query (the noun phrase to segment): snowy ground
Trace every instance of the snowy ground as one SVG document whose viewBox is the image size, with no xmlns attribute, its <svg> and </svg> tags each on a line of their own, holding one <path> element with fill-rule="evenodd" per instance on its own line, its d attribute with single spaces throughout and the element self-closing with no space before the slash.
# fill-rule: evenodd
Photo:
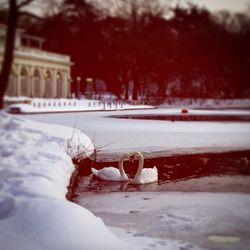
<svg viewBox="0 0 250 250">
<path fill-rule="evenodd" d="M 250 149 L 250 122 L 177 122 L 159 121 L 125 120 L 105 117 L 113 114 L 158 113 L 175 112 L 179 114 L 180 110 L 159 109 L 155 110 L 128 111 L 34 115 L 25 115 L 25 118 L 50 123 L 60 124 L 60 126 L 42 125 L 36 122 L 27 122 L 18 116 L 13 117 L 2 112 L 0 126 L 1 143 L 0 148 L 1 158 L 0 169 L 1 173 L 0 192 L 0 235 L 1 249 L 123 249 L 190 249 L 247 249 L 250 244 L 250 224 L 249 217 L 250 195 L 238 193 L 158 192 L 91 194 L 86 193 L 85 199 L 79 201 L 84 208 L 67 201 L 65 197 L 70 176 L 74 168 L 69 156 L 65 152 L 65 140 L 72 137 L 72 130 L 61 125 L 71 126 L 80 130 L 93 139 L 96 146 L 100 149 L 102 154 L 109 154 L 116 158 L 124 151 L 140 150 L 149 154 L 169 154 L 191 152 L 207 152 Z M 87 153 L 93 149 L 87 137 L 77 131 L 74 142 L 82 141 L 84 147 L 89 147 Z M 248 111 L 197 111 L 190 112 L 229 112 L 237 114 L 249 114 Z M 108 224 L 108 229 L 99 218 L 95 217 L 91 212 L 100 217 Z M 117 237 L 111 234 L 110 229 Z"/>
<path fill-rule="evenodd" d="M 117 160 L 122 152 L 141 150 L 146 156 L 153 155 L 155 156 L 160 155 L 202 152 L 213 152 L 250 149 L 250 122 L 177 122 L 149 120 L 138 120 L 107 118 L 112 115 L 135 114 L 160 114 L 175 114 L 180 115 L 180 109 L 157 109 L 155 110 L 145 110 L 121 111 L 99 112 L 77 113 L 34 115 L 25 115 L 30 119 L 43 122 L 59 124 L 75 127 L 85 133 L 91 138 L 99 152 L 100 157 L 108 157 Z M 243 110 L 189 110 L 190 114 L 206 114 L 208 115 L 215 114 L 250 115 L 250 111 Z"/>
<path fill-rule="evenodd" d="M 120 110 L 143 109 L 153 109 L 153 106 L 145 105 L 133 105 L 126 103 L 122 101 L 116 101 L 112 100 L 108 101 L 104 101 L 84 99 L 54 99 L 32 98 L 28 98 L 25 103 L 19 103 L 8 105 L 7 110 L 11 113 L 21 113 L 26 114 L 33 113 L 31 114 L 42 113 L 69 112 L 92 111 L 103 111 Z M 9 101 L 13 99 L 13 101 L 17 101 L 20 99 L 20 102 L 24 102 L 23 98 L 13 98 L 9 98 Z"/>
<path fill-rule="evenodd" d="M 218 99 L 190 98 L 184 98 L 186 99 L 180 98 L 176 98 L 172 97 L 174 98 L 166 98 L 165 103 L 162 104 L 161 107 L 165 107 L 169 108 L 176 107 L 202 108 L 209 109 L 213 108 L 222 109 L 226 109 L 230 108 L 232 109 L 236 108 L 245 109 L 249 109 L 250 107 L 250 99 Z"/>
<path fill-rule="evenodd" d="M 87 156 L 93 151 L 93 145 L 87 136 L 80 132 L 67 127 L 42 124 L 35 122 L 29 121 L 0 112 L 0 134 L 1 140 L 0 151 L 0 234 L 1 250 L 14 250 L 18 249 L 33 250 L 50 250 L 63 249 L 67 250 L 88 249 L 131 249 L 128 245 L 123 242 L 113 235 L 106 227 L 101 219 L 96 217 L 86 209 L 66 200 L 67 187 L 74 168 L 70 155 L 66 154 L 68 141 L 72 147 L 70 149 L 77 149 L 79 145 L 80 147 Z M 92 237 L 98 235 L 98 240 Z"/>
</svg>

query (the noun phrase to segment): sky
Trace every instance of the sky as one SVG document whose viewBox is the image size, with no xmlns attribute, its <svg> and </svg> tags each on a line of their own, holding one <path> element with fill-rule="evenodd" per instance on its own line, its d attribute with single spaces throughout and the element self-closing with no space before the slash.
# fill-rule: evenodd
<svg viewBox="0 0 250 250">
<path fill-rule="evenodd" d="M 239 12 L 246 11 L 248 7 L 249 13 L 250 11 L 250 0 L 159 0 L 163 3 L 169 3 L 174 5 L 175 3 L 186 4 L 189 2 L 196 4 L 201 7 L 204 7 L 212 11 L 228 10 L 232 12 Z M 93 2 L 91 1 L 98 2 L 104 5 L 110 2 L 114 3 L 118 0 L 105 0 L 107 1 L 99 0 L 88 0 L 86 1 Z M 144 1 L 142 0 L 136 0 L 139 1 Z"/>
<path fill-rule="evenodd" d="M 228 10 L 232 12 L 240 12 L 245 11 L 248 9 L 249 14 L 250 12 L 250 0 L 161 0 L 164 1 L 162 2 L 167 1 L 171 3 L 176 2 L 183 3 L 192 2 L 196 4 L 201 7 L 205 7 L 211 11 L 219 11 L 224 9 Z M 59 2 L 58 0 L 53 2 L 54 1 L 44 0 L 35 0 L 33 4 L 29 7 L 30 10 L 30 7 L 32 11 L 38 14 L 43 13 L 49 9 L 44 6 L 48 3 L 52 8 L 51 4 L 54 3 L 58 4 L 61 0 Z M 8 0 L 0 0 L 0 3 L 6 2 Z M 104 3 L 103 0 L 97 0 L 101 2 L 99 3 Z M 91 2 L 93 0 L 87 0 Z M 115 0 L 110 0 L 113 1 L 117 1 Z"/>
<path fill-rule="evenodd" d="M 220 10 L 225 9 L 235 12 L 239 12 L 244 11 L 248 8 L 249 13 L 250 11 L 250 0 L 192 0 L 192 2 L 193 2 L 200 6 L 204 6 L 210 10 L 212 11 L 216 11 Z M 179 2 L 188 2 L 183 0 Z"/>
</svg>

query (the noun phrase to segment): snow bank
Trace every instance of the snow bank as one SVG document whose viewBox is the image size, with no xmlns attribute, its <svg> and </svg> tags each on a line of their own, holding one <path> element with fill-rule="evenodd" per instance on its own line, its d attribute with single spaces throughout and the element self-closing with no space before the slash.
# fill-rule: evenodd
<svg viewBox="0 0 250 250">
<path fill-rule="evenodd" d="M 68 139 L 73 146 L 81 142 L 81 146 L 85 151 L 86 156 L 92 153 L 94 148 L 89 138 L 79 131 L 75 137 L 72 133 L 72 128 L 61 126 L 49 125 L 33 122 L 9 115 L 4 112 L 0 112 L 0 135 L 1 139 L 0 150 L 0 240 L 2 250 L 21 249 L 29 250 L 52 249 L 129 249 L 126 245 L 112 234 L 105 226 L 102 220 L 96 217 L 88 210 L 66 200 L 65 196 L 70 177 L 74 169 L 71 158 L 65 151 L 65 147 Z"/>
<path fill-rule="evenodd" d="M 32 98 L 25 102 L 21 101 L 18 103 L 12 104 L 8 106 L 7 111 L 11 113 L 27 113 L 25 114 L 33 113 L 68 112 L 91 111 L 119 110 L 136 109 L 150 109 L 154 108 L 153 106 L 143 105 L 133 105 L 126 103 L 122 101 L 104 101 L 84 99 L 73 99 L 75 98 L 67 99 L 52 99 L 36 98 Z"/>
<path fill-rule="evenodd" d="M 207 108 L 245 108 L 249 109 L 250 107 L 250 99 L 215 99 L 195 98 L 171 98 L 171 97 L 165 99 L 164 103 L 159 106 L 162 107 L 180 107 Z"/>
</svg>

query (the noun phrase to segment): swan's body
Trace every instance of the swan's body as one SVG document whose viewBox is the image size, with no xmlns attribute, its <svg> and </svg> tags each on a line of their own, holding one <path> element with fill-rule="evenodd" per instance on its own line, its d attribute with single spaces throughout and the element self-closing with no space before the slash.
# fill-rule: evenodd
<svg viewBox="0 0 250 250">
<path fill-rule="evenodd" d="M 106 167 L 102 169 L 98 170 L 94 168 L 91 168 L 92 173 L 97 177 L 102 180 L 109 181 L 128 181 L 129 179 L 127 175 L 124 170 L 123 163 L 125 160 L 129 160 L 130 159 L 130 155 L 126 153 L 120 158 L 119 163 L 119 169 L 118 169 L 114 167 Z"/>
<path fill-rule="evenodd" d="M 136 152 L 135 154 L 134 152 L 134 156 L 139 159 L 139 166 L 135 176 L 132 182 L 134 184 L 141 184 L 152 183 L 158 181 L 158 171 L 156 167 L 155 166 L 152 168 L 145 168 L 143 169 L 144 162 L 144 158 L 142 154 L 140 152 Z"/>
</svg>

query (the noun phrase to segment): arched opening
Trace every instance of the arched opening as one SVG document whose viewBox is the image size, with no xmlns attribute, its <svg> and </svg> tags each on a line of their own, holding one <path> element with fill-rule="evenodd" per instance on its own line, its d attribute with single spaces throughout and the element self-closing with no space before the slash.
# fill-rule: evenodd
<svg viewBox="0 0 250 250">
<path fill-rule="evenodd" d="M 59 72 L 57 72 L 56 75 L 56 96 L 59 98 L 63 97 L 63 81 L 62 74 Z"/>
<path fill-rule="evenodd" d="M 20 96 L 29 96 L 29 86 L 28 73 L 27 69 L 23 67 L 22 69 L 21 67 L 20 76 Z"/>
<path fill-rule="evenodd" d="M 33 79 L 32 83 L 33 95 L 35 97 L 40 97 L 42 96 L 41 85 L 41 77 L 40 73 L 38 69 L 35 69 L 33 73 Z"/>
<path fill-rule="evenodd" d="M 51 72 L 47 70 L 45 73 L 45 90 L 44 97 L 52 97 L 52 76 Z"/>
</svg>

